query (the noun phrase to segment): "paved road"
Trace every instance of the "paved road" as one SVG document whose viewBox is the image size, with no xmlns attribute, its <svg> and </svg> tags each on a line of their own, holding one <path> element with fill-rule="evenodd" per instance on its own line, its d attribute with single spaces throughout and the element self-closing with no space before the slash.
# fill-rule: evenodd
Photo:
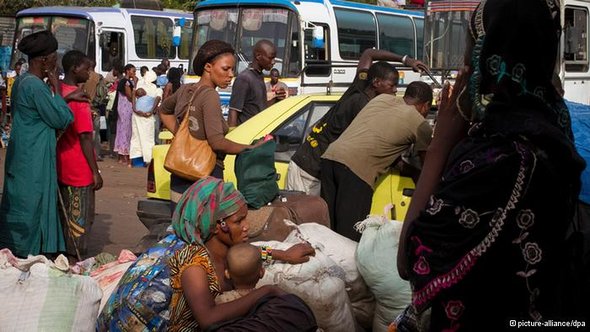
<svg viewBox="0 0 590 332">
<path fill-rule="evenodd" d="M 142 237 L 148 232 L 136 215 L 137 201 L 144 196 L 146 185 L 146 168 L 131 168 L 118 164 L 115 160 L 107 158 L 104 162 L 99 162 L 99 167 L 102 171 L 104 186 L 96 195 L 96 217 L 91 233 L 88 256 L 93 256 L 102 252 L 106 252 L 118 255 L 121 249 L 133 249 Z M 4 171 L 5 149 L 0 149 L 0 187 L 3 187 Z"/>
</svg>

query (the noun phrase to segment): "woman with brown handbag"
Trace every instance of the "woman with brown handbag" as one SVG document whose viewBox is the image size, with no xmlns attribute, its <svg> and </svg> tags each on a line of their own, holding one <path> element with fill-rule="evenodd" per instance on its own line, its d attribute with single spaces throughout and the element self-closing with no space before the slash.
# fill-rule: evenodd
<svg viewBox="0 0 590 332">
<path fill-rule="evenodd" d="M 206 140 L 216 156 L 215 165 L 210 175 L 218 178 L 223 179 L 223 161 L 226 154 L 237 154 L 248 148 L 252 148 L 255 146 L 236 143 L 225 138 L 229 128 L 222 115 L 219 95 L 215 88 L 225 88 L 230 85 L 234 76 L 234 68 L 235 64 L 234 49 L 227 43 L 217 40 L 210 40 L 201 46 L 193 62 L 194 73 L 202 77 L 198 83 L 184 85 L 162 103 L 159 112 L 161 121 L 166 128 L 175 135 L 188 109 L 188 126 L 191 136 L 200 140 Z M 195 181 L 188 178 L 171 173 L 171 201 L 174 208 L 182 193 Z"/>
</svg>

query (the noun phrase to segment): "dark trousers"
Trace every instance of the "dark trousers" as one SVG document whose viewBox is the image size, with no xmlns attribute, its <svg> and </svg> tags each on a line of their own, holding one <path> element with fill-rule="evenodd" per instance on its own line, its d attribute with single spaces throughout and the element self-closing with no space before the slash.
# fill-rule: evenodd
<svg viewBox="0 0 590 332">
<path fill-rule="evenodd" d="M 97 158 L 102 158 L 101 142 L 100 129 L 100 115 L 98 115 L 93 117 L 93 136 L 95 151 Z"/>
<path fill-rule="evenodd" d="M 107 125 L 108 136 L 109 146 L 109 152 L 113 158 L 118 156 L 116 152 L 114 152 L 114 145 L 116 137 L 116 127 L 117 119 L 114 115 L 110 114 L 107 117 L 108 124 Z M 115 111 L 110 111 L 113 112 L 117 112 Z"/>
<path fill-rule="evenodd" d="M 321 196 L 327 203 L 333 231 L 355 241 L 360 241 L 361 234 L 353 229 L 354 224 L 365 219 L 370 212 L 373 193 L 373 189 L 365 182 L 356 175 L 346 166 L 337 162 L 325 159 L 321 159 Z"/>
<path fill-rule="evenodd" d="M 589 257 L 588 260 L 590 260 L 590 205 L 578 200 L 578 204 L 576 213 L 577 229 L 584 234 L 584 244 L 583 253 L 585 257 Z"/>
</svg>

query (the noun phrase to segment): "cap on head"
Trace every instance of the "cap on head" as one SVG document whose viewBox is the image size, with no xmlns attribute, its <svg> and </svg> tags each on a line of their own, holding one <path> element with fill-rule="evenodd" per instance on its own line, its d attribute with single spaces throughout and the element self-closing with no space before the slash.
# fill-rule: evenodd
<svg viewBox="0 0 590 332">
<path fill-rule="evenodd" d="M 58 42 L 51 32 L 44 30 L 29 35 L 25 37 L 19 42 L 18 46 L 18 50 L 27 55 L 30 59 L 43 56 L 46 56 L 56 51 L 58 47 Z"/>
</svg>

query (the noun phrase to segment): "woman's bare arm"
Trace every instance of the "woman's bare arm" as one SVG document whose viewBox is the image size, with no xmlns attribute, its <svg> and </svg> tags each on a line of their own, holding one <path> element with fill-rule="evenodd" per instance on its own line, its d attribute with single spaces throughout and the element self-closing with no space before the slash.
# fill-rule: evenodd
<svg viewBox="0 0 590 332">
<path fill-rule="evenodd" d="M 418 217 L 420 213 L 426 206 L 430 197 L 439 183 L 450 152 L 459 141 L 466 136 L 468 127 L 468 123 L 460 113 L 456 106 L 456 101 L 460 92 L 467 84 L 469 77 L 468 72 L 468 68 L 462 70 L 457 78 L 453 94 L 450 98 L 448 97 L 449 87 L 448 85 L 443 88 L 440 108 L 433 139 L 429 146 L 424 162 L 422 170 L 405 219 L 400 236 L 397 258 L 397 266 L 400 277 L 404 279 L 408 279 L 408 269 L 406 256 L 407 238 L 408 231 L 412 225 L 413 221 Z"/>
<path fill-rule="evenodd" d="M 133 100 L 134 96 L 132 87 L 128 85 L 125 85 L 125 94 L 129 102 L 133 102 Z"/>
<path fill-rule="evenodd" d="M 404 55 L 400 55 L 387 51 L 383 50 L 371 49 L 367 49 L 362 53 L 357 66 L 357 71 L 365 70 L 369 68 L 374 61 L 388 61 L 399 62 L 407 66 L 412 67 L 414 71 L 419 72 L 424 71 L 424 72 L 428 71 L 428 67 L 420 61 L 407 56 L 404 60 Z"/>
<path fill-rule="evenodd" d="M 169 130 L 172 134 L 176 134 L 177 128 L 178 130 L 178 125 L 174 114 L 167 114 L 157 111 L 159 112 L 157 112 L 164 127 Z"/>
<path fill-rule="evenodd" d="M 172 85 L 171 83 L 167 83 L 164 88 L 163 92 L 163 96 L 162 99 L 165 99 L 172 94 Z"/>
</svg>

